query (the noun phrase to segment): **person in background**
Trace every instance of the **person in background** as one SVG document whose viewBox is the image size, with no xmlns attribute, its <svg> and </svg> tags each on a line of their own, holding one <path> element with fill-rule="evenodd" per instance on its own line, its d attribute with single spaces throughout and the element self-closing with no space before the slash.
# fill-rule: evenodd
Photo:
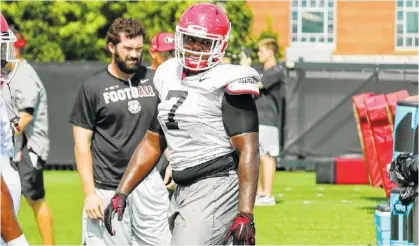
<svg viewBox="0 0 419 246">
<path fill-rule="evenodd" d="M 158 103 L 158 96 L 157 91 L 153 84 L 154 71 L 142 65 L 143 48 L 146 31 L 141 21 L 131 18 L 117 18 L 112 23 L 107 33 L 106 42 L 108 50 L 112 58 L 111 63 L 104 67 L 82 83 L 78 91 L 69 119 L 72 125 L 77 169 L 82 182 L 84 198 L 82 229 L 83 244 L 88 245 L 168 245 L 171 238 L 167 217 L 169 205 L 168 192 L 157 170 L 153 169 L 148 173 L 145 181 L 137 187 L 129 197 L 125 197 L 124 202 L 127 207 L 125 216 L 107 217 L 114 220 L 114 230 L 109 234 L 105 229 L 106 222 L 102 219 L 109 213 L 110 207 L 106 208 L 105 204 L 119 204 L 123 201 L 115 198 L 115 191 L 127 167 L 129 161 L 135 149 L 143 138 L 155 114 Z"/>
<path fill-rule="evenodd" d="M 15 74 L 10 83 L 13 99 L 18 111 L 20 131 L 15 131 L 16 140 L 15 151 L 15 159 L 20 162 L 17 166 L 20 177 L 23 195 L 32 209 L 34 213 L 38 229 L 44 245 L 54 245 L 53 218 L 50 208 L 45 198 L 45 191 L 43 173 L 49 152 L 50 143 L 48 133 L 48 113 L 47 96 L 46 91 L 42 82 L 34 68 L 24 59 L 24 54 L 26 43 L 24 36 L 20 31 L 13 27 L 11 29 L 17 38 L 17 40 L 14 44 L 14 54 L 19 62 Z"/>
<path fill-rule="evenodd" d="M 12 63 L 18 63 L 13 51 L 13 46 L 16 41 L 16 37 L 10 29 L 5 17 L 0 12 L 0 31 L 2 35 L 0 37 L 0 43 L 1 51 L 0 56 L 1 60 L 0 77 L 0 176 L 1 182 L 0 186 L 1 200 L 1 223 L 0 227 L 1 231 L 1 236 L 0 245 L 20 245 L 25 246 L 29 245 L 17 219 L 17 214 L 19 210 L 21 193 L 21 187 L 19 175 L 15 164 L 13 160 L 14 146 L 14 129 L 20 129 L 19 124 L 19 119 L 12 105 L 11 93 L 8 87 L 10 81 L 15 74 L 16 66 L 14 66 L 7 77 L 6 72 L 6 65 Z"/>
<path fill-rule="evenodd" d="M 280 99 L 280 90 L 283 79 L 283 69 L 282 65 L 277 63 L 276 56 L 278 52 L 278 46 L 275 40 L 271 38 L 261 40 L 258 44 L 258 54 L 259 62 L 264 66 L 261 70 L 261 84 L 259 82 L 260 96 L 255 98 L 259 119 L 259 140 L 260 162 L 260 172 L 257 195 L 255 203 L 256 206 L 271 206 L 275 205 L 275 200 L 272 191 L 276 170 L 276 159 L 279 155 L 279 134 L 278 123 Z"/>
<path fill-rule="evenodd" d="M 151 42 L 151 46 L 149 51 L 151 59 L 151 65 L 149 68 L 155 71 L 159 66 L 160 64 L 169 59 L 173 57 L 174 57 L 175 44 L 174 43 L 174 35 L 171 33 L 165 32 L 161 32 L 154 36 Z"/>
</svg>

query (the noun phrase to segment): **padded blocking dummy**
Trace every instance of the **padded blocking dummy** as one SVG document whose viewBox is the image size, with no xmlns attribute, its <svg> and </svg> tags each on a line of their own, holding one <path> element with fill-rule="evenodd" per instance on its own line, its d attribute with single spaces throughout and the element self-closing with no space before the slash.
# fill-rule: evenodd
<svg viewBox="0 0 419 246">
<path fill-rule="evenodd" d="M 352 97 L 353 108 L 354 112 L 354 116 L 357 124 L 358 134 L 360 139 L 360 143 L 362 148 L 365 164 L 369 178 L 370 184 L 375 187 L 380 187 L 382 184 L 382 180 L 378 162 L 371 129 L 368 122 L 367 116 L 367 112 L 365 104 L 365 100 L 374 96 L 374 93 L 362 93 L 364 94 L 359 94 Z"/>
<path fill-rule="evenodd" d="M 365 165 L 364 158 L 335 158 L 336 180 L 336 184 L 369 184 L 369 181 Z"/>
<path fill-rule="evenodd" d="M 378 162 L 384 189 L 387 198 L 389 198 L 391 190 L 396 186 L 389 178 L 387 170 L 387 165 L 391 163 L 392 159 L 393 141 L 392 126 L 390 123 L 387 112 L 387 104 L 384 93 L 368 98 L 365 103 L 367 110 L 368 121 L 371 128 Z"/>
</svg>

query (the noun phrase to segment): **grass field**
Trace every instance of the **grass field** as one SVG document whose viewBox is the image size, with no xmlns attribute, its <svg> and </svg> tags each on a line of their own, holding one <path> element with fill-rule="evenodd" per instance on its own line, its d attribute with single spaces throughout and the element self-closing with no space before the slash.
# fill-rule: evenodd
<svg viewBox="0 0 419 246">
<path fill-rule="evenodd" d="M 315 185 L 315 174 L 311 172 L 277 172 L 276 183 L 274 191 L 277 201 L 277 205 L 272 207 L 257 207 L 255 213 L 257 236 L 257 244 L 278 244 L 355 245 L 362 245 L 375 244 L 374 218 L 374 210 L 377 205 L 384 200 L 384 190 L 361 185 L 353 186 Z M 54 217 L 54 226 L 57 244 L 73 245 L 81 243 L 81 215 L 83 196 L 79 179 L 75 171 L 45 171 L 45 178 L 47 193 L 47 199 L 51 207 Z M 32 212 L 24 200 L 22 200 L 19 218 L 30 245 L 40 245 L 41 241 L 37 230 Z"/>
</svg>

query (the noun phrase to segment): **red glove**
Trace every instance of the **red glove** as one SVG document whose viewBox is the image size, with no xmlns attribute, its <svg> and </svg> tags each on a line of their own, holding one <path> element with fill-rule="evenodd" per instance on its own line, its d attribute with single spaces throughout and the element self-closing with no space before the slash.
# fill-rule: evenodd
<svg viewBox="0 0 419 246">
<path fill-rule="evenodd" d="M 109 233 L 113 236 L 115 235 L 115 231 L 112 228 L 112 220 L 114 213 L 118 213 L 118 221 L 121 221 L 123 217 L 124 212 L 126 205 L 127 201 L 126 203 L 127 196 L 121 193 L 116 193 L 106 208 L 104 212 L 104 221 L 105 227 Z"/>
<path fill-rule="evenodd" d="M 253 214 L 243 212 L 239 212 L 237 216 L 236 216 L 230 229 L 226 237 L 225 236 L 225 240 L 224 244 L 228 243 L 231 237 L 233 238 L 233 245 L 255 245 L 255 228 L 253 220 Z"/>
</svg>

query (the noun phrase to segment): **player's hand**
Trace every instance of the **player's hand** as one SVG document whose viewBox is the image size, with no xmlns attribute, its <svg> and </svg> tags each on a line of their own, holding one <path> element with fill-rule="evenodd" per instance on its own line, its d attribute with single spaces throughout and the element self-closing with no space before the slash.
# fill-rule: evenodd
<svg viewBox="0 0 419 246">
<path fill-rule="evenodd" d="M 233 245 L 255 245 L 255 228 L 253 220 L 253 214 L 248 213 L 240 212 L 235 218 L 231 227 L 226 237 L 225 236 L 225 240 L 224 244 L 226 245 L 229 242 L 231 237 L 233 240 Z"/>
<path fill-rule="evenodd" d="M 102 220 L 104 215 L 103 210 L 104 212 L 104 207 L 103 203 L 101 199 L 96 193 L 93 193 L 85 196 L 84 206 L 84 210 L 89 218 L 92 219 L 98 219 Z"/>
<path fill-rule="evenodd" d="M 113 236 L 115 235 L 115 231 L 112 228 L 112 219 L 115 213 L 119 214 L 118 215 L 118 221 L 121 221 L 123 218 L 124 211 L 127 204 L 126 199 L 127 201 L 127 196 L 121 193 L 116 193 L 106 208 L 104 214 L 105 219 L 104 220 L 105 227 L 109 233 Z"/>
<path fill-rule="evenodd" d="M 164 184 L 165 184 L 167 189 L 170 190 L 175 190 L 176 186 L 175 182 L 173 181 L 172 174 L 172 169 L 170 165 L 169 164 L 165 171 Z"/>
</svg>

